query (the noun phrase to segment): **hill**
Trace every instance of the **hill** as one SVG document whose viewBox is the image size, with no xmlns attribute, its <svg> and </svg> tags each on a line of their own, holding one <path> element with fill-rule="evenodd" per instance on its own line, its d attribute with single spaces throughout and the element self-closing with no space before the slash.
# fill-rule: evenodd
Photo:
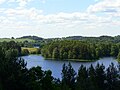
<svg viewBox="0 0 120 90">
<path fill-rule="evenodd" d="M 14 39 L 14 38 L 9 39 L 11 38 L 0 38 L 0 42 L 7 41 L 7 42 L 11 41 L 20 42 L 28 41 L 29 42 L 37 42 L 42 43 L 46 42 L 44 43 L 54 41 L 69 40 L 77 40 L 91 42 L 112 42 L 116 43 L 120 42 L 120 35 L 116 36 L 112 37 L 114 36 L 109 36 L 103 35 L 105 36 L 95 37 L 91 37 L 77 36 L 72 36 L 60 38 L 49 38 L 45 39 L 41 37 L 35 36 L 25 36 L 18 38 Z"/>
<path fill-rule="evenodd" d="M 78 40 L 82 41 L 95 42 L 112 42 L 116 43 L 120 42 L 120 35 L 112 37 L 113 36 L 109 36 L 103 35 L 104 36 L 96 37 L 90 37 L 76 36 L 71 36 L 63 38 L 61 39 L 68 40 Z"/>
<path fill-rule="evenodd" d="M 15 39 L 7 38 L 0 38 L 0 42 L 4 42 L 4 41 L 8 42 L 13 41 L 18 42 L 22 42 L 26 41 L 31 42 L 35 42 L 35 40 L 30 39 L 26 38 L 20 39 L 21 38 L 17 39 L 19 38 Z"/>
<path fill-rule="evenodd" d="M 42 41 L 43 39 L 43 38 L 36 36 L 24 36 L 17 39 L 29 39 L 37 41 Z"/>
</svg>

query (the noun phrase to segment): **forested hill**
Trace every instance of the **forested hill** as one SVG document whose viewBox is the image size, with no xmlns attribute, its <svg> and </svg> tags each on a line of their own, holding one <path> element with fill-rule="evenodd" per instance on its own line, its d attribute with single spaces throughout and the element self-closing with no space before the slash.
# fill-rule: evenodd
<svg viewBox="0 0 120 90">
<path fill-rule="evenodd" d="M 30 39 L 34 40 L 39 41 L 43 40 L 43 38 L 36 36 L 25 36 L 18 38 L 21 39 L 27 39 L 25 38 Z"/>
<path fill-rule="evenodd" d="M 120 35 L 112 37 L 113 36 L 109 36 L 103 35 L 105 36 L 96 37 L 92 37 L 78 36 L 72 36 L 59 38 L 53 38 L 43 39 L 46 41 L 58 41 L 61 40 L 59 41 L 64 40 L 77 40 L 81 41 L 94 42 L 111 42 L 116 43 L 120 42 Z"/>
<path fill-rule="evenodd" d="M 14 39 L 16 38 L 8 38 L 6 39 L 2 38 L 1 37 L 0 42 L 5 41 L 14 41 L 12 40 L 17 41 L 19 42 L 20 41 L 25 41 L 26 40 L 30 42 L 34 41 L 39 42 L 46 42 L 57 41 L 61 40 L 59 41 L 64 40 L 77 40 L 91 42 L 110 42 L 119 43 L 120 41 L 120 35 L 112 37 L 113 36 L 107 36 L 103 35 L 105 36 L 96 37 L 92 37 L 78 36 L 71 36 L 59 38 L 44 38 L 37 36 L 25 36 L 21 37 Z"/>
<path fill-rule="evenodd" d="M 110 43 L 116 44 L 120 43 L 120 35 L 116 36 L 113 36 L 115 37 L 109 36 L 105 36 L 95 37 L 91 37 L 77 36 L 73 36 L 58 38 L 44 38 L 36 36 L 25 36 L 17 38 L 11 37 L 13 38 L 0 38 L 0 42 L 4 42 L 4 41 L 8 42 L 13 41 L 21 43 L 21 46 L 24 47 L 42 47 L 47 44 L 52 42 L 59 41 L 65 41 L 63 40 L 67 41 L 65 40 L 72 41 L 82 41 L 90 44 L 91 42 L 91 44 L 100 43 L 107 43 L 105 44 Z"/>
<path fill-rule="evenodd" d="M 97 41 L 102 42 L 107 42 L 105 41 L 109 42 L 108 41 L 112 42 L 116 42 L 116 43 L 120 42 L 120 35 L 116 36 L 113 37 L 111 36 L 106 36 L 94 37 L 90 37 L 76 36 L 70 36 L 63 39 L 68 40 L 78 40 L 85 41 L 94 42 L 92 41 L 96 42 L 94 41 L 99 42 Z"/>
<path fill-rule="evenodd" d="M 72 36 L 70 37 L 62 38 L 52 39 L 53 41 L 45 45 L 44 46 L 41 50 L 42 56 L 46 58 L 47 59 L 61 59 L 59 60 L 70 59 L 68 60 L 75 59 L 73 60 L 77 59 L 86 61 L 90 60 L 94 60 L 104 57 L 114 57 L 116 58 L 120 56 L 120 36 L 110 37 L 112 36 L 108 36 L 92 37 L 88 37 L 76 36 Z"/>
</svg>

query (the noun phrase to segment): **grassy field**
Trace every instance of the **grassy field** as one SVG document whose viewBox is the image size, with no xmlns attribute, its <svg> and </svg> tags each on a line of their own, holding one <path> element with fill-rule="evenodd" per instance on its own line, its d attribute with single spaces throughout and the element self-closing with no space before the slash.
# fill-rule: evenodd
<svg viewBox="0 0 120 90">
<path fill-rule="evenodd" d="M 39 48 L 30 48 L 22 47 L 22 50 L 27 49 L 28 50 L 30 54 L 36 54 L 38 52 Z"/>
<path fill-rule="evenodd" d="M 10 42 L 10 41 L 21 42 L 27 41 L 30 42 L 34 42 L 34 40 L 30 39 L 16 39 L 4 38 L 0 38 L 0 42 L 5 42 L 3 41 Z"/>
</svg>

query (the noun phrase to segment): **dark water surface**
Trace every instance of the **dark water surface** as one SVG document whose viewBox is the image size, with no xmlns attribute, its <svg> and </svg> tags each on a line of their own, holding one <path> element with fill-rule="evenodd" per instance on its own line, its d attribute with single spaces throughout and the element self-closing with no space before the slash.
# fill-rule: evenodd
<svg viewBox="0 0 120 90">
<path fill-rule="evenodd" d="M 27 68 L 30 68 L 36 66 L 41 66 L 43 70 L 51 70 L 52 71 L 52 75 L 56 78 L 61 78 L 61 75 L 62 67 L 64 63 L 67 64 L 70 62 L 72 65 L 75 71 L 77 72 L 81 64 L 82 66 L 82 64 L 87 67 L 88 67 L 92 64 L 94 66 L 98 65 L 96 64 L 98 63 L 102 64 L 103 63 L 104 64 L 106 68 L 112 63 L 114 63 L 115 66 L 119 65 L 118 64 L 118 62 L 116 61 L 117 60 L 111 57 L 108 57 L 100 59 L 94 62 L 79 62 L 67 61 L 63 61 L 57 60 L 59 61 L 55 60 L 44 60 L 44 58 L 40 55 L 30 55 L 29 56 L 25 56 L 21 57 L 26 60 L 24 61 L 27 62 Z"/>
</svg>

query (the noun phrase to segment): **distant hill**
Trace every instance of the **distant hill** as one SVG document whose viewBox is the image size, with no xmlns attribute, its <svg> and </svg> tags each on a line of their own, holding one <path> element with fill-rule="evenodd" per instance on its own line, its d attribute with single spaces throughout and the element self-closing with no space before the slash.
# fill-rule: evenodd
<svg viewBox="0 0 120 90">
<path fill-rule="evenodd" d="M 49 41 L 63 40 L 77 40 L 91 42 L 107 42 L 108 41 L 117 43 L 120 42 L 120 35 L 116 36 L 112 37 L 114 36 L 110 36 L 102 35 L 104 36 L 96 37 L 92 37 L 78 36 L 72 36 L 60 38 L 49 38 L 44 40 Z"/>
<path fill-rule="evenodd" d="M 66 37 L 65 39 L 70 40 L 80 40 L 84 38 L 85 37 L 79 36 L 68 36 L 70 37 Z"/>
<path fill-rule="evenodd" d="M 120 41 L 120 36 L 116 36 L 114 37 L 110 36 L 106 36 L 94 37 L 90 37 L 76 36 L 70 36 L 63 39 L 68 40 L 76 40 L 87 41 L 91 42 L 95 41 L 93 42 L 97 41 L 95 42 L 99 41 L 104 42 L 105 41 L 118 42 Z"/>
<path fill-rule="evenodd" d="M 44 40 L 44 39 L 40 37 L 36 36 L 22 36 L 24 37 L 17 38 L 11 37 L 13 38 L 0 38 L 0 42 L 4 42 L 4 41 L 8 42 L 12 41 L 19 42 L 26 42 L 24 41 L 33 42 L 37 41 L 40 42 Z"/>
<path fill-rule="evenodd" d="M 89 37 L 77 36 L 68 36 L 70 37 L 66 37 L 65 39 L 70 40 L 77 40 L 90 39 L 94 39 L 92 38 L 96 39 L 100 39 L 98 40 L 103 39 L 111 39 L 111 40 L 115 38 L 111 36 L 106 36 L 94 37 Z"/>
<path fill-rule="evenodd" d="M 24 36 L 19 38 L 20 39 L 29 39 L 37 41 L 39 41 L 43 40 L 43 38 L 36 36 Z"/>
<path fill-rule="evenodd" d="M 18 42 L 22 42 L 26 41 L 30 42 L 34 42 L 35 40 L 25 38 L 21 39 L 20 38 L 18 39 L 4 38 L 0 38 L 0 42 L 4 42 L 4 41 L 8 42 L 13 41 Z"/>
<path fill-rule="evenodd" d="M 25 36 L 18 38 L 14 39 L 16 38 L 0 38 L 0 42 L 7 41 L 7 42 L 11 41 L 22 42 L 26 41 L 31 42 L 35 42 L 36 41 L 40 43 L 44 43 L 45 41 L 45 43 L 53 41 L 66 40 L 77 40 L 91 42 L 107 42 L 108 41 L 116 43 L 120 42 L 120 35 L 116 36 L 112 37 L 114 36 L 110 36 L 102 35 L 104 36 L 96 37 L 92 37 L 78 36 L 73 36 L 58 38 L 48 38 L 46 39 L 41 37 L 35 36 Z"/>
</svg>

